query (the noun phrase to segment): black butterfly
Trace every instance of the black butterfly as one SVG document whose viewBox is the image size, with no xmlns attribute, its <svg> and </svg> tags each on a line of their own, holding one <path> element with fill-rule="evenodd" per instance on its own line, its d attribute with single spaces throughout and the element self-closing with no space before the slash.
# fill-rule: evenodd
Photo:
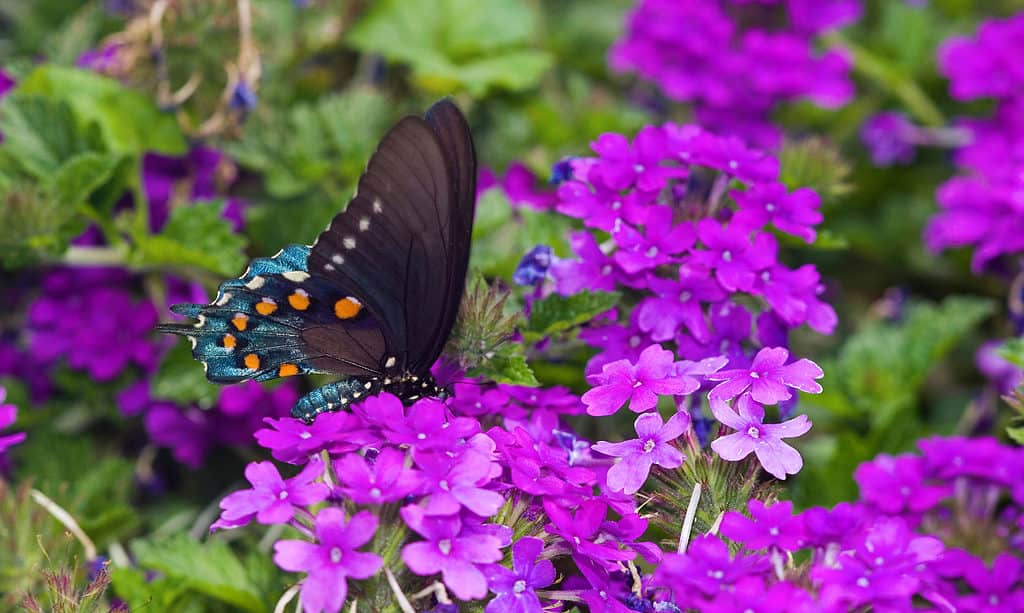
<svg viewBox="0 0 1024 613">
<path fill-rule="evenodd" d="M 424 117 L 406 116 L 384 136 L 358 183 L 356 195 L 311 246 L 290 245 L 271 258 L 255 259 L 242 277 L 222 283 L 212 304 L 175 304 L 173 311 L 199 320 L 194 324 L 162 324 L 158 330 L 190 337 L 194 357 L 204 364 L 209 381 L 229 384 L 249 379 L 260 381 L 306 373 L 328 373 L 347 376 L 344 380 L 320 387 L 298 400 L 291 414 L 310 423 L 321 412 L 338 409 L 364 396 L 388 390 L 408 402 L 423 396 L 444 396 L 430 373 L 452 330 L 463 294 L 470 250 L 475 198 L 476 156 L 466 118 L 452 102 L 443 99 L 432 106 Z"/>
</svg>

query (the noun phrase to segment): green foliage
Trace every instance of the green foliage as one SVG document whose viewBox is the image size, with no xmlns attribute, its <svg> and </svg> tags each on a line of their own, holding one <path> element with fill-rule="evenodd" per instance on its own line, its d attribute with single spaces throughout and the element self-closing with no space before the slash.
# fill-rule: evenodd
<svg viewBox="0 0 1024 613">
<path fill-rule="evenodd" d="M 482 377 L 488 380 L 498 383 L 535 387 L 540 385 L 533 371 L 528 364 L 521 345 L 508 343 L 501 346 L 494 352 L 483 358 L 479 364 L 469 370 L 469 375 L 473 377 Z"/>
<path fill-rule="evenodd" d="M 393 61 L 408 63 L 419 86 L 436 94 L 447 94 L 454 88 L 463 88 L 475 96 L 483 96 L 492 89 L 523 90 L 534 87 L 553 61 L 549 55 L 532 47 L 531 42 L 537 29 L 537 16 L 524 0 L 426 0 L 419 2 L 406 2 L 402 0 L 384 0 L 376 3 L 350 32 L 348 41 L 362 51 L 379 53 Z"/>
<path fill-rule="evenodd" d="M 566 218 L 536 211 L 526 208 L 514 209 L 502 189 L 489 189 L 481 194 L 477 202 L 476 218 L 474 222 L 471 266 L 485 275 L 509 279 L 523 255 L 535 245 L 547 245 L 552 247 L 556 254 L 568 255 L 565 236 L 571 222 Z"/>
<path fill-rule="evenodd" d="M 141 603 L 158 598 L 166 606 L 184 596 L 186 590 L 196 592 L 210 599 L 247 611 L 264 612 L 270 596 L 254 583 L 245 566 L 227 543 L 214 539 L 201 543 L 182 533 L 174 537 L 160 541 L 134 540 L 131 548 L 140 567 L 162 573 L 169 589 L 152 589 L 138 582 L 139 572 L 115 572 L 113 577 L 115 590 L 130 602 Z"/>
<path fill-rule="evenodd" d="M 20 91 L 5 98 L 0 110 L 0 131 L 4 136 L 2 147 L 6 156 L 13 160 L 21 169 L 38 179 L 50 178 L 66 162 L 76 155 L 92 148 L 96 144 L 90 142 L 77 125 L 70 106 L 64 101 Z"/>
<path fill-rule="evenodd" d="M 838 149 L 820 137 L 813 137 L 800 140 L 787 140 L 779 153 L 781 181 L 790 189 L 796 189 L 800 187 L 808 187 L 814 190 L 826 201 L 844 196 L 853 189 L 848 180 L 852 170 L 848 162 L 843 159 Z"/>
<path fill-rule="evenodd" d="M 26 94 L 44 96 L 51 100 L 65 103 L 73 109 L 79 121 L 87 124 L 94 123 L 98 126 L 103 143 L 110 152 L 122 154 L 139 154 L 149 151 L 173 155 L 183 154 L 188 149 L 185 140 L 173 116 L 158 109 L 152 100 L 140 92 L 128 88 L 114 80 L 83 69 L 68 68 L 46 64 L 36 69 L 19 84 L 18 90 Z"/>
<path fill-rule="evenodd" d="M 1005 359 L 1009 361 L 1018 367 L 1024 369 L 1024 336 L 1008 340 L 1000 349 L 999 354 Z"/>
<path fill-rule="evenodd" d="M 587 322 L 616 305 L 622 296 L 616 292 L 597 292 L 585 291 L 569 296 L 554 294 L 533 304 L 530 317 L 526 325 L 521 331 L 525 340 L 529 342 L 560 333 Z"/>
<path fill-rule="evenodd" d="M 166 224 L 159 234 L 137 233 L 135 237 L 137 249 L 132 255 L 133 264 L 140 266 L 189 266 L 215 273 L 222 276 L 235 276 L 240 275 L 247 261 L 243 250 L 247 242 L 244 237 L 234 232 L 229 222 L 221 216 L 225 203 L 217 200 L 173 208 Z"/>
<path fill-rule="evenodd" d="M 160 368 L 151 381 L 151 393 L 154 398 L 167 400 L 182 406 L 198 405 L 202 408 L 208 408 L 216 402 L 220 388 L 207 380 L 203 370 L 193 357 L 189 343 L 182 341 L 176 343 L 161 363 Z"/>
</svg>

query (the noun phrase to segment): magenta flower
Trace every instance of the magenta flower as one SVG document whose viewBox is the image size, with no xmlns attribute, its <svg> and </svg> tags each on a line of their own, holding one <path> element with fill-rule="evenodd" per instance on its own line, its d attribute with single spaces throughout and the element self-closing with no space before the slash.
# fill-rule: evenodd
<svg viewBox="0 0 1024 613">
<path fill-rule="evenodd" d="M 802 435 L 810 429 L 811 423 L 805 414 L 779 424 L 763 424 L 764 410 L 762 405 L 754 401 L 749 394 L 744 394 L 735 402 L 737 411 L 730 408 L 726 401 L 714 396 L 709 396 L 711 409 L 716 419 L 738 432 L 716 438 L 711 444 L 712 449 L 726 461 L 740 461 L 753 451 L 763 468 L 778 479 L 785 480 L 787 474 L 797 474 L 804 464 L 798 451 L 781 440 Z"/>
<path fill-rule="evenodd" d="M 758 272 L 775 264 L 777 245 L 773 236 L 764 232 L 757 232 L 751 241 L 750 235 L 752 228 L 748 225 L 737 220 L 725 225 L 713 219 L 704 219 L 699 222 L 697 228 L 700 241 L 707 249 L 693 252 L 695 261 L 715 271 L 715 275 L 722 287 L 731 292 L 742 291 L 749 291 L 753 285 Z"/>
<path fill-rule="evenodd" d="M 457 454 L 453 451 L 442 452 L 414 453 L 414 459 L 421 472 L 424 493 L 428 495 L 425 513 L 431 516 L 456 514 L 464 507 L 475 514 L 485 517 L 494 516 L 506 500 L 500 493 L 483 488 L 491 479 L 492 470 L 496 465 L 489 461 L 481 454 L 471 451 Z"/>
<path fill-rule="evenodd" d="M 780 347 L 767 347 L 761 349 L 755 356 L 750 369 L 733 369 L 721 371 L 707 375 L 708 380 L 721 381 L 709 394 L 725 400 L 733 398 L 749 389 L 753 399 L 759 403 L 771 405 L 790 399 L 792 395 L 787 387 L 793 388 L 809 393 L 819 393 L 823 390 L 815 380 L 824 376 L 823 371 L 815 363 L 805 359 L 786 365 L 789 354 L 787 349 Z"/>
<path fill-rule="evenodd" d="M 800 188 L 789 194 L 784 184 L 772 182 L 756 184 L 746 191 L 733 191 L 731 195 L 739 206 L 740 214 L 751 215 L 755 221 L 751 224 L 759 227 L 770 223 L 782 231 L 802 239 L 808 243 L 813 243 L 816 237 L 816 233 L 813 227 L 823 222 L 823 216 L 820 212 L 820 198 L 817 193 L 808 188 Z"/>
<path fill-rule="evenodd" d="M 676 261 L 675 256 L 689 250 L 696 241 L 696 233 L 691 223 L 683 223 L 673 226 L 673 210 L 665 206 L 656 206 L 649 209 L 642 234 L 630 225 L 620 221 L 615 224 L 612 235 L 616 243 L 620 248 L 614 255 L 614 259 L 627 274 L 635 274 L 656 268 L 662 265 Z"/>
<path fill-rule="evenodd" d="M 361 552 L 356 550 L 372 540 L 378 524 L 377 518 L 367 510 L 356 513 L 346 524 L 344 511 L 330 506 L 320 511 L 316 517 L 315 530 L 317 544 L 299 540 L 286 540 L 275 542 L 275 563 L 284 570 L 308 573 L 302 583 L 301 600 L 307 613 L 321 612 L 338 613 L 344 604 L 347 596 L 347 578 L 366 579 L 377 573 L 383 564 L 383 558 L 373 553 Z"/>
<path fill-rule="evenodd" d="M 726 298 L 726 294 L 717 281 L 713 279 L 706 268 L 698 265 L 683 264 L 679 268 L 679 277 L 677 281 L 651 276 L 648 281 L 648 288 L 658 296 L 642 300 L 637 308 L 637 322 L 641 330 L 649 333 L 652 340 L 659 342 L 673 340 L 681 324 L 702 344 L 709 341 L 711 334 L 708 328 L 702 303 L 718 302 Z"/>
<path fill-rule="evenodd" d="M 588 381 L 595 386 L 581 397 L 590 415 L 601 416 L 613 414 L 629 401 L 631 410 L 638 413 L 647 411 L 655 407 L 658 395 L 682 395 L 695 391 L 692 378 L 675 376 L 673 372 L 674 364 L 674 355 L 656 343 L 643 350 L 635 366 L 628 360 L 619 360 L 605 365 L 600 373 L 588 376 Z"/>
<path fill-rule="evenodd" d="M 417 450 L 451 448 L 459 441 L 480 432 L 479 422 L 471 418 L 457 417 L 448 419 L 447 410 L 443 403 L 433 399 L 420 399 L 408 408 L 405 416 L 383 422 L 384 434 L 387 441 L 395 445 L 406 445 Z M 401 405 L 401 401 L 393 394 L 380 394 L 379 401 Z"/>
<path fill-rule="evenodd" d="M 404 466 L 406 454 L 399 450 L 390 447 L 384 449 L 370 462 L 358 454 L 350 453 L 334 461 L 335 472 L 340 482 L 337 489 L 349 499 L 358 504 L 381 504 L 398 501 L 410 494 L 421 485 L 421 477 L 417 472 Z"/>
<path fill-rule="evenodd" d="M 498 537 L 484 533 L 462 534 L 462 521 L 457 515 L 442 517 L 429 517 L 421 506 L 409 505 L 401 509 L 400 513 L 407 526 L 427 540 L 410 543 L 402 548 L 401 557 L 410 570 L 417 575 L 426 576 L 441 573 L 444 584 L 461 600 L 483 599 L 487 592 L 487 579 L 480 566 L 497 562 L 503 558 L 501 550 L 502 542 Z"/>
<path fill-rule="evenodd" d="M 614 259 L 603 252 L 592 235 L 587 232 L 574 232 L 569 235 L 569 243 L 573 251 L 580 259 L 572 259 L 556 260 L 552 265 L 550 271 L 557 284 L 557 289 L 560 294 L 569 295 L 577 293 L 584 289 L 606 291 L 614 290 L 620 269 Z"/>
<path fill-rule="evenodd" d="M 587 560 L 603 564 L 609 562 L 631 560 L 636 556 L 635 552 L 620 549 L 614 540 L 602 538 L 602 526 L 607 513 L 607 506 L 603 500 L 593 499 L 580 504 L 574 515 L 545 499 L 544 508 L 551 521 L 544 529 L 550 534 L 560 536 L 572 551 L 578 562 Z"/>
<path fill-rule="evenodd" d="M 748 503 L 751 519 L 735 511 L 726 512 L 721 523 L 721 533 L 730 539 L 744 544 L 747 549 L 754 550 L 773 548 L 789 552 L 795 551 L 805 546 L 805 531 L 801 516 L 793 516 L 793 504 L 789 501 L 781 501 L 768 506 L 758 499 L 750 499 Z"/>
<path fill-rule="evenodd" d="M 253 488 L 230 493 L 219 503 L 222 510 L 220 519 L 211 526 L 211 530 L 233 528 L 247 524 L 255 517 L 258 522 L 264 524 L 280 524 L 292 520 L 296 506 L 305 507 L 325 500 L 331 494 L 327 484 L 315 482 L 324 472 L 324 464 L 317 459 L 309 462 L 297 476 L 285 481 L 272 462 L 252 462 L 245 468 L 245 476 Z"/>
<path fill-rule="evenodd" d="M 961 596 L 957 601 L 964 611 L 977 611 L 990 610 L 1017 611 L 1024 610 L 1024 588 L 1020 583 L 1024 576 L 1021 559 L 1004 552 L 997 555 L 992 563 L 991 569 L 987 568 L 983 560 L 970 556 L 966 556 L 964 578 L 967 584 L 976 591 L 972 594 Z"/>
<path fill-rule="evenodd" d="M 554 583 L 556 576 L 555 570 L 551 560 L 537 560 L 544 546 L 544 542 L 540 538 L 523 537 L 512 545 L 512 570 L 500 565 L 493 565 L 488 572 L 488 587 L 497 596 L 486 605 L 485 613 L 542 613 L 543 609 L 539 599 L 534 590 L 546 587 Z"/>
<path fill-rule="evenodd" d="M 257 430 L 254 435 L 260 446 L 271 450 L 272 456 L 279 461 L 295 464 L 303 463 L 306 459 L 325 450 L 337 454 L 356 450 L 373 440 L 359 419 L 351 414 L 340 412 L 330 412 L 320 415 L 311 425 L 290 417 L 279 419 L 267 418 L 263 421 L 272 428 Z"/>
<path fill-rule="evenodd" d="M 640 489 L 647 478 L 653 464 L 669 469 L 679 467 L 685 459 L 685 455 L 670 443 L 679 437 L 689 427 L 689 415 L 684 412 L 675 413 L 666 424 L 657 412 L 641 414 L 635 421 L 635 428 L 638 438 L 618 443 L 599 442 L 592 446 L 595 451 L 611 456 L 621 458 L 607 473 L 607 486 L 614 491 L 622 491 L 627 494 L 634 494 Z"/>
<path fill-rule="evenodd" d="M 17 415 L 17 408 L 12 404 L 3 404 L 6 397 L 6 389 L 0 385 L 0 430 L 6 428 L 15 422 Z M 2 454 L 9 448 L 24 441 L 27 436 L 24 432 L 0 436 L 0 454 Z"/>
<path fill-rule="evenodd" d="M 691 541 L 685 554 L 668 553 L 656 571 L 653 581 L 655 585 L 670 587 L 677 596 L 681 597 L 695 591 L 708 596 L 715 596 L 726 586 L 732 585 L 744 577 L 762 574 L 768 567 L 767 560 L 759 556 L 737 554 L 735 558 L 731 556 L 728 546 L 718 537 L 709 534 L 698 536 Z"/>
<path fill-rule="evenodd" d="M 860 489 L 861 499 L 872 504 L 884 513 L 894 515 L 904 513 L 918 514 L 931 509 L 953 492 L 948 484 L 936 485 L 927 484 L 926 463 L 924 457 L 908 454 L 893 457 L 882 453 L 871 461 L 859 465 L 853 475 Z"/>
</svg>

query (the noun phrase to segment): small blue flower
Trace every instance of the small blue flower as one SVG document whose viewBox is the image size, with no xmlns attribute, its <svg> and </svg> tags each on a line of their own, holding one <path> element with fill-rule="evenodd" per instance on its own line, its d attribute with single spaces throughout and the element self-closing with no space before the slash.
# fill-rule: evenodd
<svg viewBox="0 0 1024 613">
<path fill-rule="evenodd" d="M 573 158 L 569 157 L 566 157 L 555 163 L 552 167 L 552 173 L 548 184 L 557 185 L 572 178 L 573 174 L 573 170 L 572 166 Z"/>
<path fill-rule="evenodd" d="M 537 245 L 524 255 L 513 274 L 513 281 L 517 284 L 523 286 L 532 286 L 542 282 L 546 277 L 552 261 L 552 250 L 550 246 L 544 245 Z"/>
<path fill-rule="evenodd" d="M 239 81 L 232 93 L 230 104 L 231 108 L 247 112 L 255 108 L 258 102 L 258 98 L 256 94 L 248 85 L 245 81 Z"/>
</svg>

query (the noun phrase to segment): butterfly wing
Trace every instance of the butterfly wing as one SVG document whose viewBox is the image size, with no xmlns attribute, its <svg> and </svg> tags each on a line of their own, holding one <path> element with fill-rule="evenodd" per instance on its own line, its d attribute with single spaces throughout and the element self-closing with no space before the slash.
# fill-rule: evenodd
<svg viewBox="0 0 1024 613">
<path fill-rule="evenodd" d="M 388 132 L 371 158 L 350 204 L 317 239 L 308 258 L 309 272 L 329 278 L 350 295 L 359 297 L 382 326 L 387 347 L 380 367 L 387 373 L 426 372 L 440 354 L 454 324 L 463 292 L 469 255 L 475 196 L 476 157 L 466 119 L 454 104 L 445 100 L 434 105 L 424 117 L 406 117 Z M 309 336 L 310 345 L 322 349 L 322 342 Z"/>
<path fill-rule="evenodd" d="M 199 320 L 194 324 L 164 324 L 157 327 L 159 331 L 187 336 L 193 342 L 193 356 L 204 364 L 208 379 L 218 383 L 234 383 L 250 379 L 259 381 L 306 373 L 332 373 L 352 376 L 379 375 L 378 362 L 386 347 L 379 323 L 329 279 L 309 274 L 305 269 L 310 247 L 292 244 L 272 258 L 256 258 L 242 277 L 222 283 L 216 299 L 208 305 L 184 304 L 172 306 L 174 312 Z M 322 334 L 321 330 L 330 330 L 330 338 L 336 342 L 325 352 L 305 341 L 307 335 Z"/>
<path fill-rule="evenodd" d="M 291 245 L 272 258 L 257 258 L 242 277 L 222 283 L 213 303 L 175 305 L 173 311 L 199 320 L 194 324 L 163 324 L 157 330 L 190 337 L 194 356 L 203 363 L 209 380 L 223 384 L 309 373 L 332 373 L 358 378 L 406 372 L 425 373 L 441 352 L 454 323 L 464 287 L 474 209 L 476 165 L 474 148 L 466 120 L 452 102 L 442 101 L 432 106 L 425 118 L 405 117 L 386 135 L 371 158 L 349 207 L 337 216 L 312 247 Z"/>
</svg>

